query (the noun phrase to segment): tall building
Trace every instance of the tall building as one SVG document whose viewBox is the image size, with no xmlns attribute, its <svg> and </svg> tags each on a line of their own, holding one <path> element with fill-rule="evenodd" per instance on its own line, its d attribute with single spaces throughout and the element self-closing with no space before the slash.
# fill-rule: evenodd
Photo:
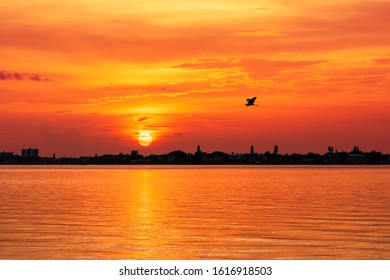
<svg viewBox="0 0 390 280">
<path fill-rule="evenodd" d="M 272 153 L 277 154 L 279 153 L 279 150 L 278 145 L 275 145 L 274 148 L 274 152 Z"/>
<path fill-rule="evenodd" d="M 3 151 L 5 152 L 0 152 L 0 157 L 12 157 L 13 156 L 13 152 L 7 152 Z"/>
<path fill-rule="evenodd" d="M 27 148 L 29 149 L 22 149 L 21 153 L 22 157 L 34 158 L 39 157 L 39 150 L 37 149 Z"/>
</svg>

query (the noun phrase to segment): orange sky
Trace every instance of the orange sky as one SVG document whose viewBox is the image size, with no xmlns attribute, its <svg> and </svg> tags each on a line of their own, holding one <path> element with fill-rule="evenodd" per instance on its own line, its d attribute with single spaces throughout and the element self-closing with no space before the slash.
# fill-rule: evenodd
<svg viewBox="0 0 390 280">
<path fill-rule="evenodd" d="M 128 153 L 136 148 L 141 154 L 164 153 L 179 149 L 194 153 L 198 143 L 204 151 L 249 152 L 250 145 L 254 145 L 256 152 L 263 153 L 278 144 L 281 153 L 314 152 L 325 153 L 331 144 L 335 149 L 350 151 L 356 144 L 364 151 L 379 150 L 390 154 L 390 20 L 390 1 L 305 0 L 295 3 L 285 0 L 268 1 L 250 0 L 153 1 L 113 0 L 15 0 L 0 2 L 0 151 L 10 151 L 19 154 L 22 147 L 38 147 L 42 155 L 74 156 L 110 153 Z M 149 131 L 154 140 L 151 146 L 141 147 L 137 141 L 140 131 Z M 256 96 L 259 107 L 244 107 L 246 98 Z"/>
</svg>

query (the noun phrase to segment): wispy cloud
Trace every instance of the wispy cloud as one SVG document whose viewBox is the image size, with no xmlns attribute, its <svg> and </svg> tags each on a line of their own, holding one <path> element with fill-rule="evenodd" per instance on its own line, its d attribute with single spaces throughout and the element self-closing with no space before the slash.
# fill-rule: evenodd
<svg viewBox="0 0 390 280">
<path fill-rule="evenodd" d="M 380 58 L 376 59 L 374 61 L 373 60 L 374 64 L 381 65 L 390 65 L 390 55 L 388 55 L 388 56 L 384 58 Z"/>
<path fill-rule="evenodd" d="M 0 70 L 0 80 L 9 80 L 24 81 L 28 80 L 38 82 L 51 82 L 51 80 L 50 79 L 39 74 L 22 73 L 18 72 L 10 72 L 2 70 Z"/>
<path fill-rule="evenodd" d="M 284 36 L 289 33 L 285 31 L 284 31 L 264 30 L 262 31 L 250 31 L 236 32 L 231 34 L 235 36 L 248 37 L 277 37 Z"/>
<path fill-rule="evenodd" d="M 223 89 L 213 88 L 211 89 L 198 89 L 190 90 L 179 92 L 155 93 L 142 93 L 129 95 L 119 96 L 107 96 L 96 98 L 89 99 L 87 104 L 96 105 L 101 105 L 105 104 L 114 103 L 124 102 L 130 99 L 135 99 L 155 97 L 166 97 L 170 98 L 175 97 L 188 95 L 197 94 L 214 93 L 220 91 L 225 91 L 229 89 Z M 123 86 L 120 86 L 121 90 L 123 90 Z M 131 85 L 126 88 L 131 89 Z"/>
<path fill-rule="evenodd" d="M 281 61 L 275 60 L 275 61 L 263 59 L 251 58 L 231 58 L 227 59 L 216 59 L 198 60 L 192 63 L 186 63 L 174 66 L 171 68 L 187 69 L 191 70 L 210 69 L 233 68 L 240 68 L 244 70 L 249 72 L 256 73 L 256 76 L 271 76 L 283 71 L 290 70 L 300 70 L 300 67 L 305 67 L 318 64 L 325 62 L 326 61 Z"/>
<path fill-rule="evenodd" d="M 153 118 L 150 116 L 141 116 L 137 118 L 137 121 L 140 122 Z"/>
</svg>

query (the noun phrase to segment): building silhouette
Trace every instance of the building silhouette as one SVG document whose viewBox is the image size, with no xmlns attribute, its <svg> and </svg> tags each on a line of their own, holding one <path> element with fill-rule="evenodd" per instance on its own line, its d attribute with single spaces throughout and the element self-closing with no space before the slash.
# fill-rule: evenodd
<svg viewBox="0 0 390 280">
<path fill-rule="evenodd" d="M 21 154 L 22 157 L 29 158 L 38 158 L 39 156 L 39 150 L 34 148 L 35 149 L 31 148 L 27 148 L 29 149 L 22 149 Z"/>
<path fill-rule="evenodd" d="M 13 156 L 13 152 L 8 152 L 2 151 L 4 152 L 0 152 L 0 157 L 12 157 Z"/>
<path fill-rule="evenodd" d="M 274 151 L 273 152 L 275 155 L 279 153 L 279 149 L 278 145 L 275 145 L 274 147 Z"/>
</svg>

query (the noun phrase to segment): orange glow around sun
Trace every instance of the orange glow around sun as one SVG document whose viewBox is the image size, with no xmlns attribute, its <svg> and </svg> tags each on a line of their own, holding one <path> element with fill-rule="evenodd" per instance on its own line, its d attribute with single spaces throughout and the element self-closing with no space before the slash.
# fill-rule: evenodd
<svg viewBox="0 0 390 280">
<path fill-rule="evenodd" d="M 0 3 L 0 130 L 4 132 L 0 140 L 0 149 L 16 153 L 27 147 L 39 147 L 41 155 L 73 156 L 128 152 L 136 148 L 146 155 L 182 150 L 193 153 L 199 144 L 203 151 L 248 152 L 252 144 L 259 154 L 271 149 L 277 144 L 281 153 L 312 152 L 325 153 L 329 145 L 340 151 L 349 150 L 356 144 L 364 151 L 374 150 L 389 153 L 390 63 L 390 22 L 388 18 L 390 0 L 380 1 L 328 0 L 304 1 L 292 6 L 288 0 L 267 1 L 249 0 L 146 1 L 123 0 L 103 1 L 81 0 L 48 0 L 18 1 Z M 255 96 L 257 106 L 245 107 L 246 99 Z M 149 131 L 147 136 L 140 131 Z"/>
</svg>

